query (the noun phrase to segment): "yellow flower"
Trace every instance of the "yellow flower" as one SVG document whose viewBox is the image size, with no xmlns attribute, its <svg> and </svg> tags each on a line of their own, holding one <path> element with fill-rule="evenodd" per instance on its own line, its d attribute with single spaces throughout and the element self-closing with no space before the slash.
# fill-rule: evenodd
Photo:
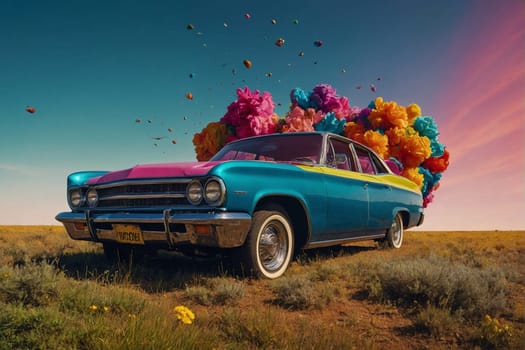
<svg viewBox="0 0 525 350">
<path fill-rule="evenodd" d="M 107 306 L 103 306 L 103 311 L 105 312 L 107 312 L 111 309 Z"/>
<path fill-rule="evenodd" d="M 414 103 L 406 107 L 406 113 L 407 111 L 409 125 L 413 125 L 414 120 L 418 117 L 422 115 L 422 114 L 420 106 Z"/>
<path fill-rule="evenodd" d="M 418 168 L 404 168 L 401 174 L 403 176 L 416 183 L 421 189 L 423 185 L 424 175 L 420 174 Z"/>
<path fill-rule="evenodd" d="M 93 311 L 96 311 L 98 308 L 96 305 L 92 304 L 89 308 Z"/>
<path fill-rule="evenodd" d="M 174 308 L 174 313 L 177 319 L 181 321 L 184 324 L 192 324 L 195 318 L 195 316 L 193 312 L 185 306 L 179 305 Z"/>
</svg>

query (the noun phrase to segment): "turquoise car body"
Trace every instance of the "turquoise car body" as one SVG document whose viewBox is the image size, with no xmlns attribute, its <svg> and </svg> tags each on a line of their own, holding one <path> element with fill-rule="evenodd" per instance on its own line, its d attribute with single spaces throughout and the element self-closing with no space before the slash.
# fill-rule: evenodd
<svg viewBox="0 0 525 350">
<path fill-rule="evenodd" d="M 105 243 L 136 244 L 156 249 L 176 250 L 182 247 L 234 248 L 244 245 L 254 213 L 262 207 L 276 203 L 285 210 L 291 221 L 296 248 L 309 248 L 347 243 L 352 241 L 384 238 L 397 215 L 401 216 L 404 228 L 420 225 L 424 217 L 421 192 L 416 184 L 396 174 L 369 148 L 338 135 L 322 132 L 265 135 L 238 141 L 227 145 L 222 153 L 208 162 L 179 163 L 142 165 L 115 172 L 78 172 L 68 176 L 67 185 L 68 201 L 72 211 L 57 214 L 56 219 L 63 223 L 71 238 Z M 228 148 L 235 149 L 237 143 L 260 142 L 256 149 L 265 151 L 261 145 L 273 143 L 277 138 L 287 138 L 298 152 L 308 149 L 308 144 L 301 145 L 302 140 L 319 142 L 319 153 L 317 159 L 291 158 L 289 149 L 267 154 L 264 160 L 249 159 L 245 152 L 242 159 L 232 158 Z M 368 155 L 376 170 L 373 174 L 365 172 L 358 155 Z M 336 143 L 345 150 L 345 157 L 334 151 Z M 123 226 L 131 232 L 124 234 L 120 232 Z M 344 166 L 339 167 L 338 159 L 344 159 Z M 134 242 L 133 235 L 138 233 L 140 237 Z M 285 159 L 278 159 L 282 153 Z"/>
</svg>

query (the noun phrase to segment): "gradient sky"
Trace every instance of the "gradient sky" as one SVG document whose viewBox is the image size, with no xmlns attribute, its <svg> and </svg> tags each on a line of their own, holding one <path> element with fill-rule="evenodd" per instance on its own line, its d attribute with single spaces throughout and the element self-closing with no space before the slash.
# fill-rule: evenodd
<svg viewBox="0 0 525 350">
<path fill-rule="evenodd" d="M 406 105 L 418 102 L 424 114 L 433 116 L 439 126 L 440 140 L 451 152 L 451 163 L 428 209 L 422 230 L 464 230 L 525 229 L 525 3 L 521 0 L 464 0 L 422 1 L 418 0 L 324 1 L 243 0 L 227 1 L 104 1 L 98 0 L 36 1 L 3 0 L 0 4 L 0 208 L 0 224 L 57 224 L 54 214 L 67 209 L 65 194 L 66 175 L 77 170 L 115 170 L 141 163 L 195 160 L 192 137 L 211 121 L 219 120 L 236 97 L 235 90 L 244 86 L 272 93 L 278 115 L 284 116 L 288 108 L 290 90 L 297 87 L 308 91 L 318 84 L 329 83 L 354 106 L 364 107 L 377 96 Z M 249 71 L 241 64 L 245 58 L 254 62 Z M 279 37 L 286 39 L 282 48 L 273 44 Z M 38 111 L 31 115 L 24 110 L 29 104 Z M 367 87 L 371 82 L 377 86 L 376 94 Z M 324 41 L 320 48 L 313 45 L 315 39 Z M 191 101 L 184 97 L 189 91 L 195 96 Z M 151 137 L 167 137 L 157 142 Z M 185 29 L 190 22 L 196 29 Z"/>
</svg>

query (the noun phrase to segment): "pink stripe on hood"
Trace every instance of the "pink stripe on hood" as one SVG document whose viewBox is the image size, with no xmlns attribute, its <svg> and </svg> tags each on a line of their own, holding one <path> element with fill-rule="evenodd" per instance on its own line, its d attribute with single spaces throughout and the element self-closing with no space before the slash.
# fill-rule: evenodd
<svg viewBox="0 0 525 350">
<path fill-rule="evenodd" d="M 97 184 L 130 179 L 153 178 L 180 177 L 184 177 L 199 176 L 207 174 L 213 167 L 222 162 L 187 162 L 183 163 L 174 163 L 152 164 L 138 165 L 134 167 L 127 169 L 111 172 L 102 176 L 93 178 L 88 181 L 88 184 Z"/>
</svg>

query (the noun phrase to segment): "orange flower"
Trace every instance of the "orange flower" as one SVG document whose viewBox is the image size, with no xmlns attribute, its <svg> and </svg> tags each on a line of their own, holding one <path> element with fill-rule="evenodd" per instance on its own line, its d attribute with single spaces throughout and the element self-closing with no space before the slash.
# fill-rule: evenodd
<svg viewBox="0 0 525 350">
<path fill-rule="evenodd" d="M 380 134 L 382 133 L 375 131 L 369 130 L 364 133 L 364 144 L 371 148 L 380 156 L 385 160 L 388 156 L 388 137 L 385 135 Z"/>
<path fill-rule="evenodd" d="M 395 101 L 391 101 L 384 104 L 384 109 L 386 113 L 386 118 L 390 125 L 390 126 L 407 127 L 408 125 L 408 118 L 406 110 L 403 106 L 399 105 Z"/>
<path fill-rule="evenodd" d="M 430 141 L 427 137 L 423 137 L 418 135 L 412 135 L 403 139 L 401 145 L 400 150 L 401 154 L 400 155 L 401 159 L 400 159 L 405 168 L 414 168 L 420 165 L 424 161 L 431 156 L 431 150 Z"/>
<path fill-rule="evenodd" d="M 381 128 L 388 129 L 395 126 L 400 127 L 408 127 L 408 117 L 406 109 L 402 106 L 397 104 L 395 101 L 386 102 L 385 103 L 381 97 L 377 97 L 374 102 L 375 107 L 371 112 L 368 118 L 371 124 L 374 129 Z"/>
<path fill-rule="evenodd" d="M 345 124 L 344 130 L 345 136 L 358 142 L 364 143 L 364 138 L 363 140 L 365 129 L 364 131 L 364 126 L 355 122 L 349 122 Z"/>
<path fill-rule="evenodd" d="M 227 132 L 226 125 L 220 122 L 210 122 L 200 133 L 196 133 L 193 139 L 193 143 L 195 147 L 196 155 L 198 161 L 206 161 L 210 159 L 214 155 L 224 146 L 226 139 L 226 134 Z"/>
</svg>

